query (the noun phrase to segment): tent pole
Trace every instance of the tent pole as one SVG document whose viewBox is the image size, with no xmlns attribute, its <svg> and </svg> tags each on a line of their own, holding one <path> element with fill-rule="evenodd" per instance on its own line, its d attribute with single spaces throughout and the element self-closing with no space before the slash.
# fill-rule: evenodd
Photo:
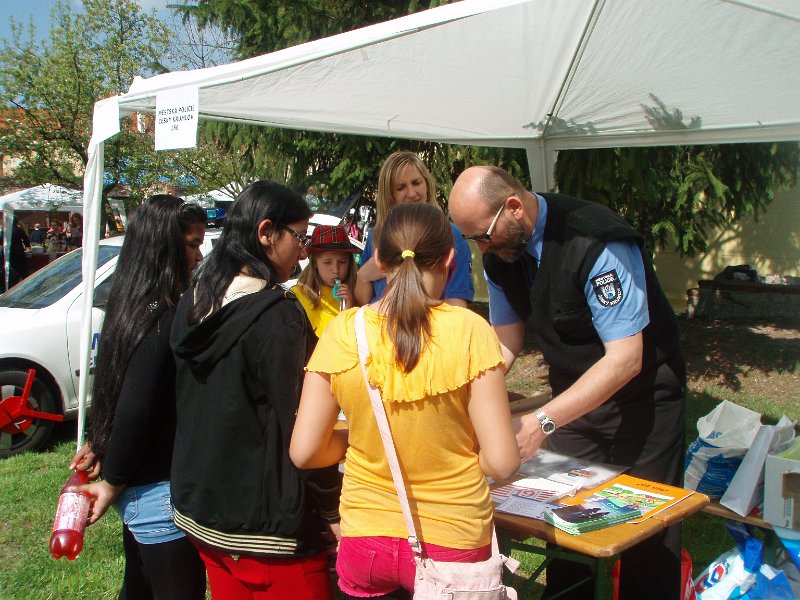
<svg viewBox="0 0 800 600">
<path fill-rule="evenodd" d="M 94 286 L 97 262 L 102 200 L 104 161 L 104 142 L 90 144 L 88 148 L 89 157 L 84 178 L 83 203 L 84 224 L 82 250 L 83 303 L 81 320 L 78 401 L 78 417 L 77 450 L 82 446 L 85 435 L 86 400 L 88 395 L 91 369 L 90 361 L 92 338 L 92 316 L 94 293 Z"/>
<path fill-rule="evenodd" d="M 554 180 L 554 170 L 557 153 L 558 152 L 548 149 L 543 140 L 535 140 L 533 143 L 526 146 L 526 152 L 530 173 L 532 190 L 542 192 L 553 191 L 556 187 Z"/>
<path fill-rule="evenodd" d="M 3 282 L 4 290 L 7 291 L 10 286 L 10 280 L 11 276 L 10 269 L 10 259 L 12 243 L 13 229 L 13 222 L 15 207 L 9 202 L 3 209 L 3 229 L 4 233 L 3 238 L 4 268 L 5 277 Z"/>
</svg>

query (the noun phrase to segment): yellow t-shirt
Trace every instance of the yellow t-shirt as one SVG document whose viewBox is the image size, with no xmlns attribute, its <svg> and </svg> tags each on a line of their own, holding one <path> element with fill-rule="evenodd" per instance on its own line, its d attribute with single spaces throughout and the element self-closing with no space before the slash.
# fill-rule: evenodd
<svg viewBox="0 0 800 600">
<path fill-rule="evenodd" d="M 485 371 L 503 364 L 499 341 L 488 323 L 472 311 L 442 303 L 431 311 L 431 338 L 422 353 L 418 364 L 408 375 L 396 368 L 392 348 L 388 340 L 381 344 L 383 316 L 368 307 L 365 311 L 367 338 L 371 353 L 367 366 L 370 382 L 380 388 L 405 481 L 412 513 L 418 516 L 417 533 L 424 542 L 461 549 L 477 548 L 490 543 L 492 508 L 487 482 L 478 462 L 476 437 L 467 411 L 469 388 L 468 383 Z M 331 391 L 347 417 L 349 438 L 340 508 L 342 534 L 349 537 L 368 536 L 387 536 L 404 538 L 408 535 L 363 377 L 357 352 L 354 323 L 357 309 L 350 309 L 334 319 L 321 338 L 306 370 L 331 374 Z"/>
<path fill-rule="evenodd" d="M 310 299 L 305 292 L 302 286 L 296 285 L 291 289 L 303 307 L 316 334 L 319 338 L 334 317 L 339 314 L 340 300 L 334 297 L 332 287 L 326 286 L 322 286 L 320 293 L 320 301 L 319 306 L 315 308 Z"/>
</svg>

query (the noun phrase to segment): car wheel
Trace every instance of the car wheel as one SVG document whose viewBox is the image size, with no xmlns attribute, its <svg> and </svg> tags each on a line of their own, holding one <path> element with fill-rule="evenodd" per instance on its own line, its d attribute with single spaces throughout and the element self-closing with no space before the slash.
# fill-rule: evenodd
<svg viewBox="0 0 800 600">
<path fill-rule="evenodd" d="M 0 458 L 14 455 L 26 451 L 40 448 L 49 438 L 55 421 L 36 417 L 18 417 L 11 420 L 10 416 L 16 413 L 16 404 L 12 398 L 22 396 L 28 375 L 26 370 L 18 369 L 0 369 Z M 48 385 L 41 378 L 35 377 L 28 398 L 28 408 L 33 411 L 58 414 L 54 397 Z"/>
</svg>

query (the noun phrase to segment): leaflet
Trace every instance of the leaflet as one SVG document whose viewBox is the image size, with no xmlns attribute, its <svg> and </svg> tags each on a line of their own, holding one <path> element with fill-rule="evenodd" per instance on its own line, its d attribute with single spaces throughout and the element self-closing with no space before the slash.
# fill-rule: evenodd
<svg viewBox="0 0 800 600">
<path fill-rule="evenodd" d="M 596 487 L 612 479 L 627 469 L 627 467 L 597 463 L 571 457 L 544 449 L 539 449 L 536 454 L 522 464 L 518 470 L 518 474 L 527 477 L 545 478 L 572 486 L 577 490 Z"/>
</svg>

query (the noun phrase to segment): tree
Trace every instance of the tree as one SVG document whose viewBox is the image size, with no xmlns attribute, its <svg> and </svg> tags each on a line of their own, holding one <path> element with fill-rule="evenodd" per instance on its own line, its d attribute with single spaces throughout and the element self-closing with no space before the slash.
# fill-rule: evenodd
<svg viewBox="0 0 800 600">
<path fill-rule="evenodd" d="M 779 190 L 795 184 L 800 163 L 800 146 L 795 142 L 775 143 L 600 149 L 560 151 L 556 167 L 556 178 L 560 191 L 605 204 L 623 216 L 644 236 L 648 249 L 675 247 L 684 255 L 694 256 L 706 250 L 707 231 L 735 222 L 746 216 L 758 217 Z"/>
<path fill-rule="evenodd" d="M 14 176 L 16 185 L 33 185 L 47 181 L 73 187 L 81 187 L 83 173 L 88 159 L 87 150 L 95 101 L 126 91 L 135 76 L 165 70 L 160 61 L 170 44 L 170 31 L 153 14 L 145 14 L 136 0 L 82 0 L 82 11 L 76 13 L 66 0 L 59 0 L 51 12 L 51 29 L 44 40 L 38 42 L 32 22 L 26 31 L 12 19 L 12 40 L 2 40 L 0 48 L 0 102 L 8 108 L 3 112 L 5 125 L 0 136 L 0 147 L 23 160 Z M 120 183 L 129 184 L 135 203 L 163 178 L 175 175 L 174 153 L 155 153 L 151 139 L 138 133 L 132 118 L 123 119 L 121 133 L 107 142 L 104 194 Z"/>
</svg>

